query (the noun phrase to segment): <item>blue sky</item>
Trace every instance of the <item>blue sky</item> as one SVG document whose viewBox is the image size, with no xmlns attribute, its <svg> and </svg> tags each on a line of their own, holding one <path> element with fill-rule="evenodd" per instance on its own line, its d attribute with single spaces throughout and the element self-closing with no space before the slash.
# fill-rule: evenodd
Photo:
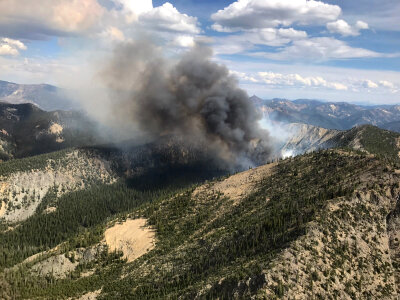
<svg viewBox="0 0 400 300">
<path fill-rule="evenodd" d="M 306 0 L 240 0 L 236 1 L 208 0 L 172 0 L 168 2 L 159 0 L 5 0 L 0 2 L 0 79 L 25 83 L 37 83 L 46 82 L 69 88 L 83 88 L 92 82 L 96 72 L 93 67 L 111 52 L 115 44 L 137 39 L 144 35 L 156 40 L 167 54 L 173 56 L 188 50 L 198 41 L 209 44 L 214 50 L 216 61 L 227 65 L 242 87 L 250 94 L 256 94 L 264 98 L 308 98 L 369 103 L 400 103 L 400 2 L 396 0 L 326 0 L 322 1 Z"/>
</svg>

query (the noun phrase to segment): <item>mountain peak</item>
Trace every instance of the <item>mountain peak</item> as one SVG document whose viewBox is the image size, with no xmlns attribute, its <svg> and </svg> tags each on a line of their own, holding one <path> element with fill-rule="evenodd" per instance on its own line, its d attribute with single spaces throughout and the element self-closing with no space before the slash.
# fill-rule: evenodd
<svg viewBox="0 0 400 300">
<path fill-rule="evenodd" d="M 30 103 L 35 105 L 46 111 L 63 110 L 70 110 L 75 108 L 75 103 L 66 97 L 60 89 L 52 85 L 46 84 L 20 84 L 4 81 L 0 81 L 0 102 L 12 104 L 19 104 Z"/>
</svg>

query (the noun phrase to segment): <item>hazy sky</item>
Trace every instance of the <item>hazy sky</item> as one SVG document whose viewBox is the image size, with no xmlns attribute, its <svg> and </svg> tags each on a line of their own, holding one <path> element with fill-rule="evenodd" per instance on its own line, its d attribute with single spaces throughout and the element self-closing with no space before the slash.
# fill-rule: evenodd
<svg viewBox="0 0 400 300">
<path fill-rule="evenodd" d="M 93 66 L 110 53 L 116 43 L 147 37 L 156 41 L 171 58 L 188 48 L 198 39 L 213 46 L 216 60 L 227 65 L 250 95 L 256 94 L 264 98 L 311 98 L 368 103 L 400 103 L 400 0 L 327 0 L 323 1 L 303 0 L 240 0 L 236 1 L 210 0 L 179 0 L 167 2 L 157 0 L 1 0 L 0 5 L 0 79 L 22 83 L 50 83 L 65 87 L 83 87 L 96 75 Z"/>
</svg>

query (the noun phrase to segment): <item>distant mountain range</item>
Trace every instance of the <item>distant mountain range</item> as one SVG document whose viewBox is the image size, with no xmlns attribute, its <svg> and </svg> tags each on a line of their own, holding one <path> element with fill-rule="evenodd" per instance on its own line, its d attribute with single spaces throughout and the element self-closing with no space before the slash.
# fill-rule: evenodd
<svg viewBox="0 0 400 300">
<path fill-rule="evenodd" d="M 59 150 L 64 148 L 87 145 L 103 142 L 99 137 L 97 124 L 89 119 L 85 114 L 75 111 L 57 111 L 47 112 L 30 103 L 24 104 L 12 104 L 0 103 L 0 160 L 6 160 L 40 154 Z"/>
<path fill-rule="evenodd" d="M 280 124 L 283 130 L 291 133 L 282 148 L 283 159 L 238 173 L 215 164 L 213 155 L 204 144 L 187 144 L 185 139 L 168 136 L 141 145 L 135 140 L 108 144 L 92 135 L 99 129 L 83 113 L 72 111 L 45 112 L 33 104 L 2 104 L 0 108 L 0 160 L 0 220 L 0 299 L 94 299 L 190 299 L 331 299 L 334 294 L 339 299 L 398 299 L 400 268 L 399 224 L 400 190 L 400 134 L 368 125 L 360 125 L 345 131 L 327 129 L 305 124 Z"/>
<path fill-rule="evenodd" d="M 283 160 L 213 180 L 209 164 L 189 148 L 169 139 L 123 151 L 106 147 L 76 148 L 0 163 L 1 186 L 0 215 L 0 299 L 95 299 L 172 299 L 334 299 L 333 294 L 338 299 L 398 299 L 400 274 L 399 217 L 400 172 L 396 141 L 400 135 L 368 125 L 360 126 L 348 132 L 314 128 L 310 125 L 302 125 L 304 141 L 318 147 L 326 141 L 338 138 L 341 145 L 365 149 L 368 153 L 343 149 L 320 151 Z"/>
<path fill-rule="evenodd" d="M 0 80 L 0 103 L 16 104 L 31 103 L 46 111 L 63 110 L 70 110 L 76 108 L 76 104 L 72 100 L 68 98 L 64 90 L 54 86 L 46 84 L 18 84 Z"/>
<path fill-rule="evenodd" d="M 287 123 L 301 123 L 329 129 L 344 130 L 350 129 L 358 125 L 369 124 L 385 129 L 400 132 L 400 105 L 363 106 L 342 102 L 325 102 L 314 100 L 300 99 L 292 101 L 283 99 L 264 100 L 256 96 L 250 98 L 255 105 L 261 109 L 265 116 L 272 120 Z"/>
<path fill-rule="evenodd" d="M 265 100 L 253 95 L 250 99 L 257 107 L 261 109 L 265 116 L 272 120 L 285 123 L 298 123 L 307 124 L 328 129 L 344 130 L 348 130 L 358 125 L 369 124 L 388 130 L 400 132 L 400 105 L 363 106 L 344 102 L 325 102 L 316 100 L 300 99 L 292 101 L 284 99 L 279 99 Z M 46 84 L 19 84 L 0 80 L 0 103 L 15 104 L 21 104 L 30 103 L 45 111 L 68 110 L 74 110 L 79 109 L 78 104 L 69 98 L 66 91 L 58 87 Z"/>
</svg>

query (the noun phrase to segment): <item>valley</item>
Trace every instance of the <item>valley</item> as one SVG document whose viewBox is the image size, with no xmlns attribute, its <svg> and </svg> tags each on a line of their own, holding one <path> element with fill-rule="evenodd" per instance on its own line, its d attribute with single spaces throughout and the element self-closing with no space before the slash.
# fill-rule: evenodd
<svg viewBox="0 0 400 300">
<path fill-rule="evenodd" d="M 287 123 L 300 123 L 328 129 L 343 130 L 348 130 L 356 126 L 367 124 L 394 131 L 399 131 L 400 105 L 377 105 L 373 106 L 360 105 L 343 102 L 332 102 L 304 99 L 298 99 L 293 101 L 282 99 L 264 100 L 256 96 L 253 96 L 249 99 L 263 112 L 264 116 L 272 120 Z"/>
<path fill-rule="evenodd" d="M 0 0 L 0 300 L 340 300 L 400 300 L 400 57 L 399 0 L 232 0 L 228 1 L 78 0 Z"/>
<path fill-rule="evenodd" d="M 336 299 L 394 299 L 400 289 L 398 263 L 398 210 L 400 162 L 399 134 L 369 125 L 361 125 L 345 131 L 329 129 L 296 123 L 279 125 L 288 133 L 286 140 L 276 146 L 277 156 L 269 163 L 246 170 L 234 169 L 215 160 L 214 153 L 204 145 L 189 144 L 179 137 L 165 137 L 157 141 L 143 144 L 127 141 L 122 144 L 84 145 L 80 147 L 77 139 L 70 140 L 77 145 L 48 153 L 49 148 L 38 155 L 35 148 L 27 148 L 28 142 L 17 140 L 19 122 L 28 131 L 37 124 L 26 113 L 25 107 L 16 105 L 14 113 L 15 121 L 4 119 L 2 124 L 9 133 L 9 142 L 17 144 L 15 154 L 24 152 L 24 158 L 10 157 L 0 164 L 1 185 L 0 230 L 0 297 L 6 299 L 157 299 L 162 298 L 235 299 L 308 299 L 317 298 Z M 49 145 L 58 137 L 65 139 L 69 115 L 55 121 L 53 115 L 31 107 L 29 115 L 44 115 L 48 134 L 54 136 Z"/>
<path fill-rule="evenodd" d="M 246 170 L 238 169 L 216 160 L 214 151 L 205 145 L 188 143 L 182 138 L 167 136 L 153 142 L 143 143 L 131 141 L 98 145 L 102 140 L 90 127 L 77 133 L 71 126 L 77 116 L 80 122 L 90 122 L 74 112 L 45 112 L 28 104 L 11 106 L 7 104 L 2 106 L 4 118 L 0 120 L 5 143 L 10 145 L 9 155 L 0 165 L 1 196 L 0 221 L 0 297 L 6 299 L 155 299 L 163 298 L 204 299 L 266 299 L 310 299 L 315 298 L 340 299 L 393 299 L 399 291 L 398 248 L 398 204 L 400 167 L 399 148 L 400 134 L 369 125 L 361 125 L 348 130 L 337 130 L 296 123 L 278 125 L 288 134 L 276 147 L 276 156 L 267 164 Z"/>
<path fill-rule="evenodd" d="M 370 298 L 390 299 L 397 295 L 398 284 L 396 264 L 398 253 L 396 238 L 400 164 L 395 161 L 353 150 L 326 150 L 299 156 L 207 182 L 183 187 L 178 190 L 136 191 L 116 182 L 94 182 L 84 190 L 69 191 L 64 194 L 48 193 L 36 210 L 36 214 L 24 221 L 8 221 L 0 234 L 3 276 L 10 297 L 27 298 L 47 298 L 78 297 L 93 291 L 97 294 L 97 299 L 182 298 L 263 298 L 267 297 L 289 298 L 332 297 L 365 299 Z M 118 236 L 126 238 L 133 233 L 131 242 L 118 242 Z M 57 210 L 43 213 L 50 201 Z M 13 252 L 22 245 L 25 250 Z"/>
</svg>

